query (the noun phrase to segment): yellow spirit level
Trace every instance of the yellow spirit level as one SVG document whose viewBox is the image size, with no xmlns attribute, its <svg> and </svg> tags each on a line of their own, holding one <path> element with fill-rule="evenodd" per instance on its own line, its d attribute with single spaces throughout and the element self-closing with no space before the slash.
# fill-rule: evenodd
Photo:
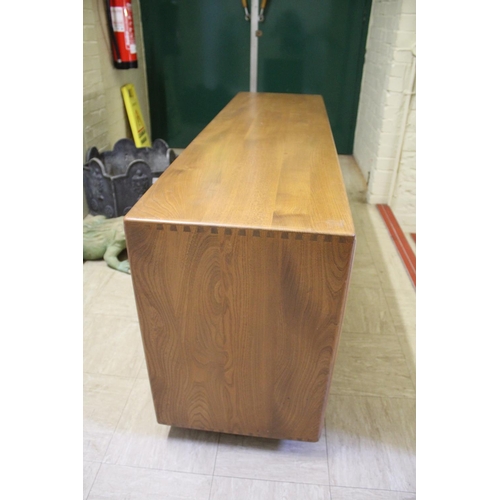
<svg viewBox="0 0 500 500">
<path fill-rule="evenodd" d="M 151 147 L 150 139 L 147 133 L 140 107 L 135 90 L 134 84 L 128 84 L 121 87 L 121 91 L 128 117 L 133 136 L 134 142 L 136 147 Z"/>
</svg>

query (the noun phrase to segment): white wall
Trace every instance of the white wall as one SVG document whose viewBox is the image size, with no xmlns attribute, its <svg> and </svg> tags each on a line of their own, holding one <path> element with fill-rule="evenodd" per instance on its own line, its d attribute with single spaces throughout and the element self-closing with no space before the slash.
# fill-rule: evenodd
<svg viewBox="0 0 500 500">
<path fill-rule="evenodd" d="M 88 148 L 95 146 L 100 150 L 108 150 L 112 148 L 115 142 L 124 137 L 132 138 L 131 132 L 121 94 L 120 88 L 127 83 L 134 84 L 147 130 L 151 135 L 144 47 L 139 0 L 133 0 L 132 4 L 138 61 L 138 69 L 118 70 L 113 67 L 105 10 L 105 2 L 98 0 L 83 0 L 83 30 L 84 34 L 83 47 L 83 149 L 82 166 Z M 84 197 L 84 216 L 88 213 Z"/>
<path fill-rule="evenodd" d="M 393 196 L 390 205 L 400 225 L 404 231 L 411 233 L 416 233 L 416 131 L 416 94 L 411 99 L 409 115 L 406 123 L 404 140 L 400 163 Z"/>
<path fill-rule="evenodd" d="M 390 204 L 404 231 L 415 232 L 415 158 L 416 98 L 411 99 L 412 77 L 412 69 L 416 40 L 416 0 L 373 0 L 367 43 L 353 153 L 356 160 L 368 182 L 367 202 Z M 405 117 L 405 106 L 409 101 L 413 107 Z M 403 140 L 403 148 L 400 156 L 397 149 Z M 391 193 L 393 187 L 393 197 L 389 200 Z M 393 177 L 398 170 L 397 178 Z"/>
</svg>

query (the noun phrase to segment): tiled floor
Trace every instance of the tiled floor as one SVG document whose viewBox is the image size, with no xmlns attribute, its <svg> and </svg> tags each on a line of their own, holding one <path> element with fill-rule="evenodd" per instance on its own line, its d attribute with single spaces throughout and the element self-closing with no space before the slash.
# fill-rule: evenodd
<svg viewBox="0 0 500 500">
<path fill-rule="evenodd" d="M 84 416 L 83 499 L 101 499 L 286 500 L 409 500 L 415 497 L 415 291 L 376 207 L 364 204 L 364 181 L 352 158 L 340 157 L 357 232 L 357 249 L 340 347 L 334 372 L 323 435 L 317 443 L 271 440 L 173 428 L 156 423 L 145 365 L 130 276 L 110 269 L 101 261 L 84 263 Z"/>
</svg>

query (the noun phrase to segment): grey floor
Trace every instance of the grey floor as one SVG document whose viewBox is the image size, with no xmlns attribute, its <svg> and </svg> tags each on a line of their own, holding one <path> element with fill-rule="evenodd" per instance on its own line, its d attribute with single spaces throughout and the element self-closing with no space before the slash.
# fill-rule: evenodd
<svg viewBox="0 0 500 500">
<path fill-rule="evenodd" d="M 376 207 L 365 204 L 365 183 L 352 157 L 342 156 L 341 164 L 357 232 L 357 248 L 342 336 L 331 387 L 323 435 L 317 443 L 271 440 L 173 428 L 156 423 L 142 347 L 130 276 L 110 269 L 101 261 L 84 263 L 84 358 L 83 499 L 130 499 L 257 500 L 286 499 L 357 500 L 415 500 L 415 344 L 415 291 Z"/>
</svg>

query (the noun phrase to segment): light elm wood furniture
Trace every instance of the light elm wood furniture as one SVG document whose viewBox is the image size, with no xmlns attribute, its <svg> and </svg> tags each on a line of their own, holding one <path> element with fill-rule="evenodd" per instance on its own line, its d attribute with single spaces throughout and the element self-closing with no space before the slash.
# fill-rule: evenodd
<svg viewBox="0 0 500 500">
<path fill-rule="evenodd" d="M 340 335 L 355 244 L 355 232 L 331 131 L 322 96 L 261 93 L 239 93 L 211 122 L 141 198 L 125 217 L 127 245 L 144 349 L 158 423 L 181 427 L 272 438 L 317 441 L 321 434 L 331 378 Z"/>
</svg>

